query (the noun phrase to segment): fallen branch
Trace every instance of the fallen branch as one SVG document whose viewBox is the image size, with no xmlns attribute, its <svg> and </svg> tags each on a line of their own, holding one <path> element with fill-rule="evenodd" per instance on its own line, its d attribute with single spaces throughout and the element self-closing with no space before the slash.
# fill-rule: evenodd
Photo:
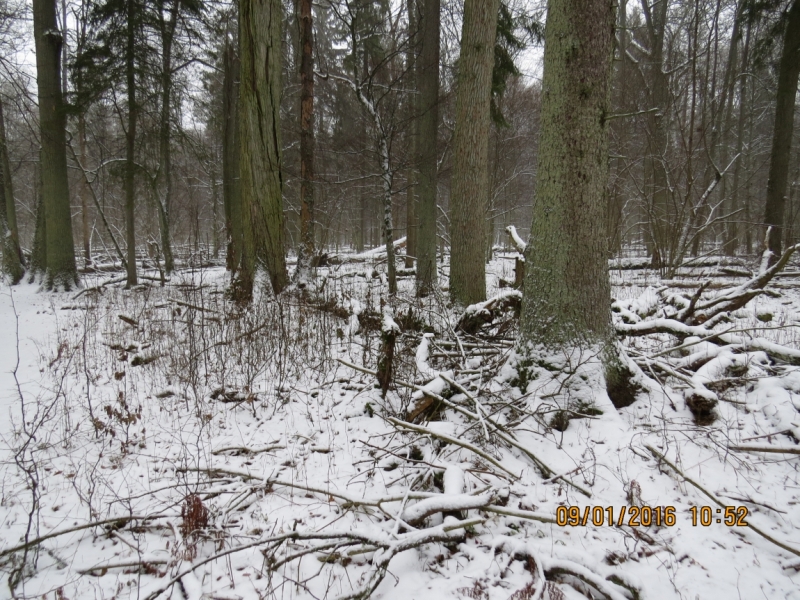
<svg viewBox="0 0 800 600">
<path fill-rule="evenodd" d="M 223 447 L 213 450 L 211 455 L 219 455 L 231 451 L 240 452 L 246 454 L 257 454 L 281 449 L 285 449 L 286 445 L 277 444 L 259 448 L 251 448 L 243 446 L 233 446 Z"/>
<path fill-rule="evenodd" d="M 775 453 L 800 455 L 800 447 L 784 447 L 772 446 L 745 445 L 741 446 L 730 446 L 729 449 L 734 451 L 747 452 Z"/>
<path fill-rule="evenodd" d="M 509 445 L 516 448 L 529 458 L 539 470 L 543 477 L 550 477 L 556 472 L 529 450 L 516 441 L 510 434 L 506 433 L 505 428 L 498 424 L 487 415 L 483 419 L 492 429 L 494 433 Z M 480 421 L 479 416 L 464 408 L 421 386 L 395 379 L 396 384 L 418 391 L 452 409 L 476 421 Z M 591 498 L 593 493 L 568 479 L 563 475 L 556 475 L 552 480 L 560 480 L 572 487 L 584 495 Z M 351 363 L 337 357 L 338 362 L 352 369 L 375 376 L 375 372 Z"/>
<path fill-rule="evenodd" d="M 434 437 L 469 450 L 475 454 L 486 460 L 507 474 L 514 480 L 518 480 L 520 477 L 505 467 L 496 459 L 478 447 L 468 442 L 454 438 L 445 434 L 434 431 L 428 428 L 416 425 L 391 417 L 387 417 L 386 420 L 399 428 L 413 431 Z"/>
<path fill-rule="evenodd" d="M 55 531 L 22 544 L 0 551 L 0 558 L 10 555 L 16 552 L 36 546 L 49 539 L 87 529 L 111 524 L 115 524 L 119 528 L 124 526 L 131 521 L 145 521 L 168 517 L 176 517 L 179 515 L 161 514 L 148 516 L 122 516 L 93 522 L 65 529 Z"/>
</svg>

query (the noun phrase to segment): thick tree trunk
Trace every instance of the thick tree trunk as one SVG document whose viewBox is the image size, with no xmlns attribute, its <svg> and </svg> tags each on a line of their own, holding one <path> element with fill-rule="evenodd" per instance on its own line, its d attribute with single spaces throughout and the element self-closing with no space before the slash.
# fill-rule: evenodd
<svg viewBox="0 0 800 600">
<path fill-rule="evenodd" d="M 610 290 L 606 250 L 604 194 L 608 175 L 608 138 L 605 120 L 608 110 L 614 24 L 614 0 L 550 0 L 548 7 L 542 89 L 541 125 L 535 202 L 530 238 L 525 251 L 526 267 L 521 326 L 521 348 L 530 353 L 538 347 L 553 349 L 605 346 L 611 343 Z"/>
<path fill-rule="evenodd" d="M 438 116 L 440 33 L 440 0 L 418 0 L 422 5 L 420 30 L 421 34 L 421 47 L 417 70 L 417 75 L 419 88 L 418 119 L 419 134 L 417 140 L 419 172 L 418 181 L 418 190 L 417 219 L 419 226 L 416 243 L 417 253 L 416 288 L 418 296 L 424 296 L 430 293 L 438 283 L 436 263 L 437 234 Z"/>
<path fill-rule="evenodd" d="M 767 241 L 769 249 L 773 254 L 775 261 L 781 255 L 789 166 L 794 120 L 795 101 L 800 73 L 800 0 L 794 0 L 788 12 L 788 21 L 784 37 L 782 54 L 779 68 L 777 98 L 764 219 L 765 226 L 772 226 L 772 232 Z"/>
<path fill-rule="evenodd" d="M 300 43 L 301 49 L 300 75 L 301 83 L 300 120 L 300 193 L 301 200 L 300 221 L 300 245 L 298 254 L 297 279 L 307 278 L 311 272 L 310 267 L 315 254 L 314 209 L 314 161 L 315 145 L 313 105 L 314 101 L 313 24 L 311 0 L 299 0 Z"/>
<path fill-rule="evenodd" d="M 127 9 L 126 72 L 128 115 L 128 119 L 126 135 L 126 160 L 124 185 L 125 189 L 125 210 L 127 257 L 127 287 L 133 286 L 138 283 L 136 264 L 135 207 L 135 177 L 136 173 L 135 154 L 135 149 L 137 118 L 138 109 L 136 95 L 135 58 L 136 31 L 135 22 L 137 18 L 135 0 L 127 0 Z"/>
<path fill-rule="evenodd" d="M 243 250 L 243 219 L 241 201 L 240 174 L 240 147 L 238 113 L 240 64 L 235 47 L 227 36 L 224 50 L 223 111 L 223 145 L 222 149 L 223 171 L 223 198 L 227 237 L 227 248 L 226 265 L 233 279 L 239 268 Z"/>
<path fill-rule="evenodd" d="M 181 5 L 180 0 L 174 0 L 169 13 L 169 22 L 164 17 L 164 11 L 163 0 L 160 0 L 158 11 L 160 20 L 159 24 L 162 44 L 161 69 L 161 107 L 159 129 L 159 163 L 157 193 L 156 197 L 159 211 L 159 228 L 161 240 L 161 250 L 164 260 L 164 269 L 167 274 L 172 273 L 174 269 L 174 259 L 171 245 L 170 224 L 170 218 L 173 189 L 172 178 L 171 135 L 172 67 L 172 52 L 173 42 Z"/>
<path fill-rule="evenodd" d="M 2 270 L 9 278 L 12 285 L 16 285 L 25 274 L 24 259 L 20 247 L 10 163 L 6 141 L 6 135 L 2 100 L 0 100 L 0 235 L 2 239 L 2 253 L 3 257 Z"/>
<path fill-rule="evenodd" d="M 489 138 L 491 87 L 499 0 L 465 0 L 458 75 L 450 207 L 451 228 L 450 295 L 455 302 L 467 305 L 485 300 L 486 293 L 485 274 L 485 221 L 489 196 L 488 175 L 488 142 Z"/>
<path fill-rule="evenodd" d="M 56 6 L 54 0 L 34 0 L 33 9 L 41 140 L 41 175 L 46 237 L 46 271 L 45 284 L 48 289 L 69 289 L 78 284 L 73 242 L 66 156 L 65 113 L 62 99 L 60 62 L 61 56 L 62 36 L 58 29 L 56 21 Z"/>
<path fill-rule="evenodd" d="M 251 295 L 256 258 L 265 265 L 274 293 L 279 294 L 289 283 L 284 250 L 284 224 L 282 194 L 283 182 L 282 178 L 280 120 L 281 74 L 281 38 L 282 6 L 280 0 L 240 0 L 239 33 L 241 69 L 240 100 L 240 169 L 242 202 L 245 226 L 245 242 L 241 273 L 243 293 Z"/>
</svg>

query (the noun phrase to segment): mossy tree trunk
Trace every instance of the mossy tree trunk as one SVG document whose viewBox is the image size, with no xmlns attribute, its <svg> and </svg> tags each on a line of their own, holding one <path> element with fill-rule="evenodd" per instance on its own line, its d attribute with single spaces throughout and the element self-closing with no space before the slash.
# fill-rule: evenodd
<svg viewBox="0 0 800 600">
<path fill-rule="evenodd" d="M 2 101 L 0 100 L 0 235 L 2 239 L 2 253 L 3 257 L 2 270 L 9 278 L 12 285 L 17 284 L 22 278 L 25 272 L 24 261 L 19 242 L 19 238 L 9 156 L 7 147 L 4 117 Z"/>
<path fill-rule="evenodd" d="M 492 78 L 499 0 L 465 0 L 460 56 L 458 64 L 457 93 L 453 147 L 453 164 L 450 205 L 450 230 L 451 248 L 450 271 L 450 295 L 455 302 L 467 305 L 485 300 L 486 293 L 485 274 L 485 254 L 486 218 L 489 195 L 488 172 L 488 144 L 491 119 L 490 110 Z"/>
<path fill-rule="evenodd" d="M 256 261 L 264 262 L 274 293 L 279 294 L 289 283 L 284 250 L 284 224 L 282 194 L 283 185 L 281 155 L 280 129 L 282 6 L 280 0 L 241 0 L 239 7 L 239 35 L 241 70 L 239 124 L 240 130 L 240 172 L 245 242 L 241 270 L 242 293 L 251 296 Z"/>
<path fill-rule="evenodd" d="M 611 343 L 610 289 L 606 248 L 604 194 L 608 177 L 608 137 L 605 119 L 608 109 L 615 13 L 613 0 L 549 0 L 546 22 L 541 123 L 536 191 L 530 238 L 525 253 L 526 266 L 521 325 L 521 350 L 534 353 L 539 347 L 551 350 L 605 346 Z"/>
<path fill-rule="evenodd" d="M 440 35 L 440 0 L 417 0 L 422 7 L 420 28 L 421 46 L 417 70 L 419 91 L 418 110 L 418 126 L 419 134 L 417 140 L 419 169 L 418 184 L 417 222 L 419 226 L 416 243 L 417 261 L 416 279 L 417 295 L 422 296 L 428 295 L 437 283 L 436 255 L 437 233 L 438 117 Z"/>
<path fill-rule="evenodd" d="M 45 285 L 48 289 L 70 289 L 78 284 L 72 231 L 66 155 L 65 116 L 61 85 L 61 49 L 63 40 L 56 21 L 56 4 L 54 0 L 33 0 L 33 17 L 36 57 L 40 131 L 41 135 L 41 176 L 46 244 Z"/>
</svg>

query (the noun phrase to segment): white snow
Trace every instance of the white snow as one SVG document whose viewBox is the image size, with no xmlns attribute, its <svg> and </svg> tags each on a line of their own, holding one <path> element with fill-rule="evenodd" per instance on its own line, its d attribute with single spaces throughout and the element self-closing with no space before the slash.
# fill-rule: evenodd
<svg viewBox="0 0 800 600">
<path fill-rule="evenodd" d="M 648 451 L 650 445 L 723 502 L 748 509 L 748 520 L 791 549 L 800 546 L 800 458 L 795 454 L 736 451 L 736 445 L 776 450 L 800 447 L 800 368 L 772 359 L 773 353 L 800 357 L 799 292 L 786 288 L 713 328 L 730 344 L 722 349 L 701 325 L 676 327 L 668 315 L 652 312 L 671 294 L 685 293 L 628 271 L 614 274 L 618 327 L 636 330 L 659 324 L 683 335 L 681 351 L 675 336 L 663 333 L 626 342 L 641 390 L 632 406 L 616 410 L 607 396 L 597 354 L 591 347 L 565 355 L 542 353 L 542 364 L 521 365 L 510 342 L 497 341 L 489 348 L 446 346 L 456 315 L 431 298 L 414 305 L 412 281 L 401 279 L 397 305 L 387 301 L 378 278 L 342 277 L 365 268 L 359 264 L 317 270 L 352 316 L 347 320 L 261 296 L 241 315 L 220 294 L 228 277 L 221 268 L 183 273 L 165 290 L 155 287 L 127 291 L 111 286 L 98 294 L 47 294 L 28 284 L 0 287 L 0 326 L 7 335 L 0 347 L 0 525 L 0 598 L 10 597 L 8 577 L 14 566 L 2 553 L 25 539 L 34 476 L 39 496 L 31 538 L 101 520 L 134 516 L 150 518 L 78 530 L 45 540 L 15 591 L 19 598 L 143 598 L 179 578 L 160 598 L 337 598 L 361 589 L 385 566 L 387 573 L 370 597 L 400 600 L 412 598 L 547 598 L 552 584 L 567 598 L 632 598 L 627 585 L 647 599 L 724 598 L 800 598 L 799 558 L 747 528 L 720 523 L 692 524 L 692 508 L 718 507 L 703 493 Z M 485 420 L 482 424 L 451 408 L 442 409 L 423 434 L 398 430 L 387 419 L 411 408 L 425 394 L 399 386 L 382 399 L 371 375 L 342 365 L 337 358 L 373 371 L 380 332 L 360 330 L 357 314 L 377 310 L 383 297 L 380 326 L 399 334 L 398 317 L 410 306 L 429 319 L 437 334 L 404 331 L 397 337 L 396 380 L 427 381 L 424 389 Z M 592 524 L 562 527 L 550 522 L 561 507 L 612 509 L 616 517 L 635 487 L 644 506 L 674 507 L 675 524 L 645 527 Z M 698 427 L 680 397 L 695 386 L 719 398 L 716 423 Z M 196 533 L 186 528 L 185 506 L 197 494 L 209 516 Z M 489 268 L 490 299 L 520 293 L 490 287 L 511 266 L 498 259 Z M 602 411 L 570 420 L 562 432 L 549 425 L 558 411 Z M 685 375 L 685 381 L 667 377 L 655 364 L 661 359 Z M 525 391 L 509 384 L 524 366 L 530 375 Z M 177 309 L 171 298 L 212 310 Z M 21 402 L 13 375 L 18 349 Z M 469 449 L 478 446 L 504 470 Z M 119 314 L 138 320 L 138 328 L 119 320 Z M 531 455 L 551 469 L 545 477 Z M 445 378 L 458 382 L 469 394 L 454 389 Z M 135 357 L 156 359 L 134 367 Z M 637 357 L 658 355 L 648 365 Z"/>
</svg>

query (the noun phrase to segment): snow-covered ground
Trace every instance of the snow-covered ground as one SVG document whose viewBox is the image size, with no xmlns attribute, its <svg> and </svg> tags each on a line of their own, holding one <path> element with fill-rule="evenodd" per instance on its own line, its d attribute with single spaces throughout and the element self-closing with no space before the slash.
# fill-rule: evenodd
<svg viewBox="0 0 800 600">
<path fill-rule="evenodd" d="M 688 347 L 682 360 L 705 362 L 688 379 L 665 379 L 657 369 L 640 374 L 643 387 L 633 404 L 617 411 L 597 383 L 596 357 L 588 350 L 536 365 L 519 364 L 514 358 L 512 317 L 507 331 L 483 342 L 453 332 L 459 316 L 443 296 L 414 301 L 411 278 L 401 278 L 399 300 L 387 305 L 380 256 L 320 270 L 313 301 L 291 294 L 277 302 L 262 295 L 244 312 L 224 298 L 227 275 L 220 268 L 179 272 L 167 286 L 46 295 L 30 285 L 0 288 L 1 366 L 0 567 L 18 598 L 116 598 L 314 598 L 371 597 L 390 599 L 648 598 L 654 599 L 800 598 L 800 458 L 795 454 L 738 451 L 739 446 L 800 449 L 800 369 L 776 362 L 761 350 L 722 354 L 703 341 Z M 800 297 L 791 278 L 770 286 L 781 296 L 756 298 L 718 329 L 798 349 Z M 630 320 L 654 319 L 662 282 L 640 271 L 612 271 L 615 300 Z M 374 374 L 388 320 L 402 329 L 394 347 L 394 385 L 383 399 Z M 684 399 L 705 386 L 720 399 L 712 425 L 697 425 Z M 630 340 L 629 349 L 652 358 L 676 339 L 660 334 Z M 500 256 L 490 265 L 489 293 L 496 294 L 499 277 L 513 281 L 513 260 Z M 442 405 L 411 422 L 427 396 L 402 384 L 423 386 Z M 23 431 L 20 398 L 12 375 L 18 347 L 26 423 Z M 662 523 L 630 527 L 631 506 L 656 519 Z M 9 550 L 54 532 L 66 532 L 27 549 Z M 555 522 L 565 514 L 588 522 L 573 527 Z M 734 511 L 728 514 L 689 479 Z M 722 289 L 743 281 L 714 278 Z M 675 281 L 670 291 L 693 294 Z M 3 584 L 0 597 L 11 597 L 11 587 Z"/>
</svg>

